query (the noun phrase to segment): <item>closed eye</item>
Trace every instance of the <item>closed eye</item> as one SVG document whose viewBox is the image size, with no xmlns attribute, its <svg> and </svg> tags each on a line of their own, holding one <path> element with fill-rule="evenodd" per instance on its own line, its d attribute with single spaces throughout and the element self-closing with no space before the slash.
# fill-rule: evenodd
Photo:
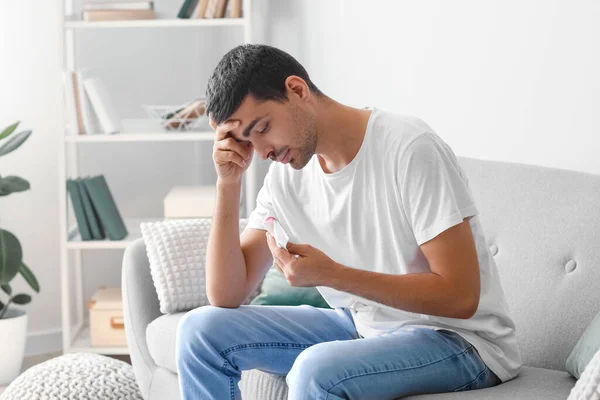
<svg viewBox="0 0 600 400">
<path fill-rule="evenodd" d="M 269 126 L 267 123 L 264 128 L 260 131 L 258 132 L 262 134 L 263 134 L 267 132 L 269 128 Z"/>
</svg>

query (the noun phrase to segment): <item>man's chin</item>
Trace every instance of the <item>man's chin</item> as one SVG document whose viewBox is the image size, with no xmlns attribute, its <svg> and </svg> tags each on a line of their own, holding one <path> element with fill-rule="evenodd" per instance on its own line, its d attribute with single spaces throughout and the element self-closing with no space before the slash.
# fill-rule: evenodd
<svg viewBox="0 0 600 400">
<path fill-rule="evenodd" d="M 292 168 L 296 170 L 300 170 L 304 168 L 308 163 L 308 161 L 307 161 L 303 163 L 299 163 L 296 159 L 292 159 L 289 164 Z"/>
</svg>

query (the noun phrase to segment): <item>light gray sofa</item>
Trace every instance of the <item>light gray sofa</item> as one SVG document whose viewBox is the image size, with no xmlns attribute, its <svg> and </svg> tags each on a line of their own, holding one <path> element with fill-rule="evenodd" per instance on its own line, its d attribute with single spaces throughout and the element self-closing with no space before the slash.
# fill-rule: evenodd
<svg viewBox="0 0 600 400">
<path fill-rule="evenodd" d="M 587 326 L 599 310 L 600 302 L 600 176 L 576 172 L 519 164 L 462 158 L 458 160 L 467 173 L 490 249 L 496 260 L 509 306 L 517 326 L 524 366 L 517 378 L 493 388 L 468 392 L 411 396 L 410 399 L 478 399 L 524 399 L 565 400 L 576 381 L 565 370 L 565 360 Z M 160 315 L 158 301 L 151 277 L 143 240 L 139 238 L 125 250 L 122 274 L 125 326 L 134 372 L 145 399 L 180 399 L 175 362 L 175 340 L 177 323 L 184 314 Z M 244 400 L 264 400 L 285 399 L 287 390 L 284 378 L 253 370 L 243 372 L 240 386 Z"/>
</svg>

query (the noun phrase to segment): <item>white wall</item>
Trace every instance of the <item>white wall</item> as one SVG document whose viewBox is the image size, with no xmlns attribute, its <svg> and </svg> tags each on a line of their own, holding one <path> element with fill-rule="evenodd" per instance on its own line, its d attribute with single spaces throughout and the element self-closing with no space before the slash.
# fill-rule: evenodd
<svg viewBox="0 0 600 400">
<path fill-rule="evenodd" d="M 359 107 L 368 105 L 422 116 L 460 155 L 544 165 L 600 174 L 600 159 L 595 156 L 600 146 L 600 24 L 600 3 L 593 0 L 564 1 L 418 0 L 402 1 L 312 0 L 253 0 L 257 15 L 254 41 L 272 44 L 286 50 L 303 63 L 318 86 L 334 99 Z M 25 250 L 25 261 L 36 273 L 43 289 L 28 307 L 30 315 L 28 353 L 60 346 L 60 306 L 58 234 L 58 146 L 62 59 L 58 57 L 60 31 L 53 1 L 20 0 L 0 2 L 0 127 L 19 119 L 35 133 L 21 149 L 0 160 L 0 175 L 17 174 L 30 180 L 33 190 L 0 199 L 0 225 L 18 235 Z M 178 103 L 203 91 L 208 75 L 221 55 L 241 39 L 222 30 L 182 30 L 110 32 L 87 32 L 78 36 L 77 46 L 82 56 L 77 65 L 95 69 L 108 85 L 123 117 L 143 117 L 140 103 Z M 196 149 L 208 157 L 195 164 L 192 147 L 180 144 L 80 146 L 80 166 L 84 174 L 104 173 L 125 216 L 159 216 L 162 197 L 170 185 L 214 180 L 209 150 L 201 145 Z M 98 284 L 118 284 L 122 251 L 84 252 L 85 293 L 88 297 Z M 158 0 L 157 7 L 171 13 L 179 7 L 180 0 Z M 20 277 L 15 280 L 15 289 L 29 290 Z"/>
<path fill-rule="evenodd" d="M 512 161 L 600 173 L 600 64 L 600 2 L 593 0 L 548 0 L 544 1 L 520 0 L 442 0 L 368 1 L 357 0 L 333 1 L 306 0 L 302 1 L 272 2 L 268 10 L 286 24 L 276 24 L 267 40 L 293 53 L 307 69 L 317 85 L 331 96 L 343 102 L 357 106 L 371 105 L 397 112 L 408 113 L 422 117 L 452 146 L 457 154 L 479 158 Z"/>
<path fill-rule="evenodd" d="M 56 22 L 58 17 L 52 1 L 0 1 L 0 126 L 0 130 L 16 120 L 22 121 L 18 129 L 33 129 L 33 134 L 19 149 L 0 159 L 0 175 L 18 175 L 30 181 L 31 191 L 0 197 L 0 225 L 18 236 L 24 249 L 24 261 L 35 273 L 40 283 L 41 290 L 27 307 L 29 315 L 28 330 L 31 334 L 40 334 L 55 347 L 60 347 L 60 312 L 58 210 L 57 184 L 58 180 L 57 136 L 59 124 L 61 80 L 60 60 L 57 54 L 60 29 Z M 13 291 L 33 293 L 19 274 L 13 282 Z M 39 344 L 28 344 L 27 351 L 34 352 Z"/>
</svg>

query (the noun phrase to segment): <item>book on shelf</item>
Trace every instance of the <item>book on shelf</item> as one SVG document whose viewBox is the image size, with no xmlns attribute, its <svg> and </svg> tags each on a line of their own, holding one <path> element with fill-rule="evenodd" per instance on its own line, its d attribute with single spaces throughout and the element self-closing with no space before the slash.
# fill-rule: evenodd
<svg viewBox="0 0 600 400">
<path fill-rule="evenodd" d="M 81 194 L 79 190 L 79 186 L 74 179 L 67 179 L 66 188 L 70 196 L 72 206 L 80 235 L 82 240 L 92 240 L 91 232 L 86 218 L 85 213 L 83 206 L 82 198 Z"/>
<path fill-rule="evenodd" d="M 187 19 L 191 17 L 194 12 L 195 9 L 199 2 L 199 0 L 184 0 L 177 15 L 177 18 L 183 19 Z"/>
<path fill-rule="evenodd" d="M 115 108 L 107 87 L 101 79 L 97 77 L 90 77 L 83 80 L 83 85 L 86 93 L 93 107 L 94 112 L 99 122 L 102 133 L 109 134 L 120 133 L 123 129 L 121 124 L 121 120 Z"/>
<path fill-rule="evenodd" d="M 99 174 L 98 176 L 71 179 L 67 179 L 67 189 L 69 193 L 78 228 L 82 241 L 99 240 L 107 238 L 110 240 L 122 240 L 129 234 L 104 176 Z"/>
<path fill-rule="evenodd" d="M 131 20 L 140 20 L 155 19 L 155 14 L 154 9 L 94 9 L 92 10 L 84 10 L 82 13 L 82 19 L 85 21 L 108 21 Z"/>
<path fill-rule="evenodd" d="M 85 90 L 83 81 L 91 76 L 91 70 L 87 69 L 80 69 L 75 71 L 74 79 L 76 87 L 76 94 L 78 101 L 78 113 L 80 111 L 83 128 L 82 134 L 92 134 L 99 133 L 98 126 L 98 121 L 89 98 Z"/>
<path fill-rule="evenodd" d="M 90 196 L 86 185 L 84 184 L 82 179 L 77 179 L 75 180 L 79 187 L 79 191 L 81 195 L 85 216 L 91 232 L 92 239 L 96 240 L 100 240 L 105 239 L 106 235 L 98 214 L 96 209 L 92 206 L 91 196 Z"/>
<path fill-rule="evenodd" d="M 210 0 L 199 0 L 198 4 L 195 10 L 194 11 L 193 17 L 196 18 L 204 18 L 209 1 Z"/>
<path fill-rule="evenodd" d="M 79 109 L 79 96 L 78 96 L 76 76 L 73 71 L 63 71 L 63 81 L 65 92 L 65 97 L 64 95 L 66 117 L 67 121 L 66 128 L 66 135 L 75 135 L 84 132 L 83 123 L 81 117 L 81 113 Z"/>
<path fill-rule="evenodd" d="M 242 0 L 231 0 L 230 17 L 233 18 L 241 18 L 242 16 Z"/>
<path fill-rule="evenodd" d="M 126 1 L 104 0 L 96 0 L 92 1 L 86 1 L 83 6 L 83 11 L 102 10 L 145 10 L 154 9 L 154 5 L 153 1 L 146 1 L 142 0 L 134 1 Z"/>
<path fill-rule="evenodd" d="M 194 18 L 205 18 L 209 19 L 216 18 L 225 18 L 229 0 L 200 0 L 194 13 Z M 235 18 L 240 18 L 242 15 L 242 0 L 231 0 L 230 17 Z"/>
<path fill-rule="evenodd" d="M 112 99 L 104 82 L 99 77 L 94 77 L 89 69 L 81 69 L 74 71 L 64 71 L 64 75 L 65 97 L 64 96 L 67 120 L 66 135 L 100 134 L 112 134 L 120 132 L 123 130 L 122 122 L 114 106 Z"/>
<path fill-rule="evenodd" d="M 104 175 L 98 175 L 83 180 L 91 199 L 92 204 L 97 213 L 109 239 L 112 240 L 122 240 L 129 234 L 106 181 Z"/>
<path fill-rule="evenodd" d="M 224 17 L 224 11 L 223 11 L 223 15 L 221 17 L 221 10 L 225 9 L 227 0 L 209 0 L 206 11 L 204 17 L 205 18 L 210 18 L 208 19 L 216 18 L 220 18 Z"/>
</svg>

